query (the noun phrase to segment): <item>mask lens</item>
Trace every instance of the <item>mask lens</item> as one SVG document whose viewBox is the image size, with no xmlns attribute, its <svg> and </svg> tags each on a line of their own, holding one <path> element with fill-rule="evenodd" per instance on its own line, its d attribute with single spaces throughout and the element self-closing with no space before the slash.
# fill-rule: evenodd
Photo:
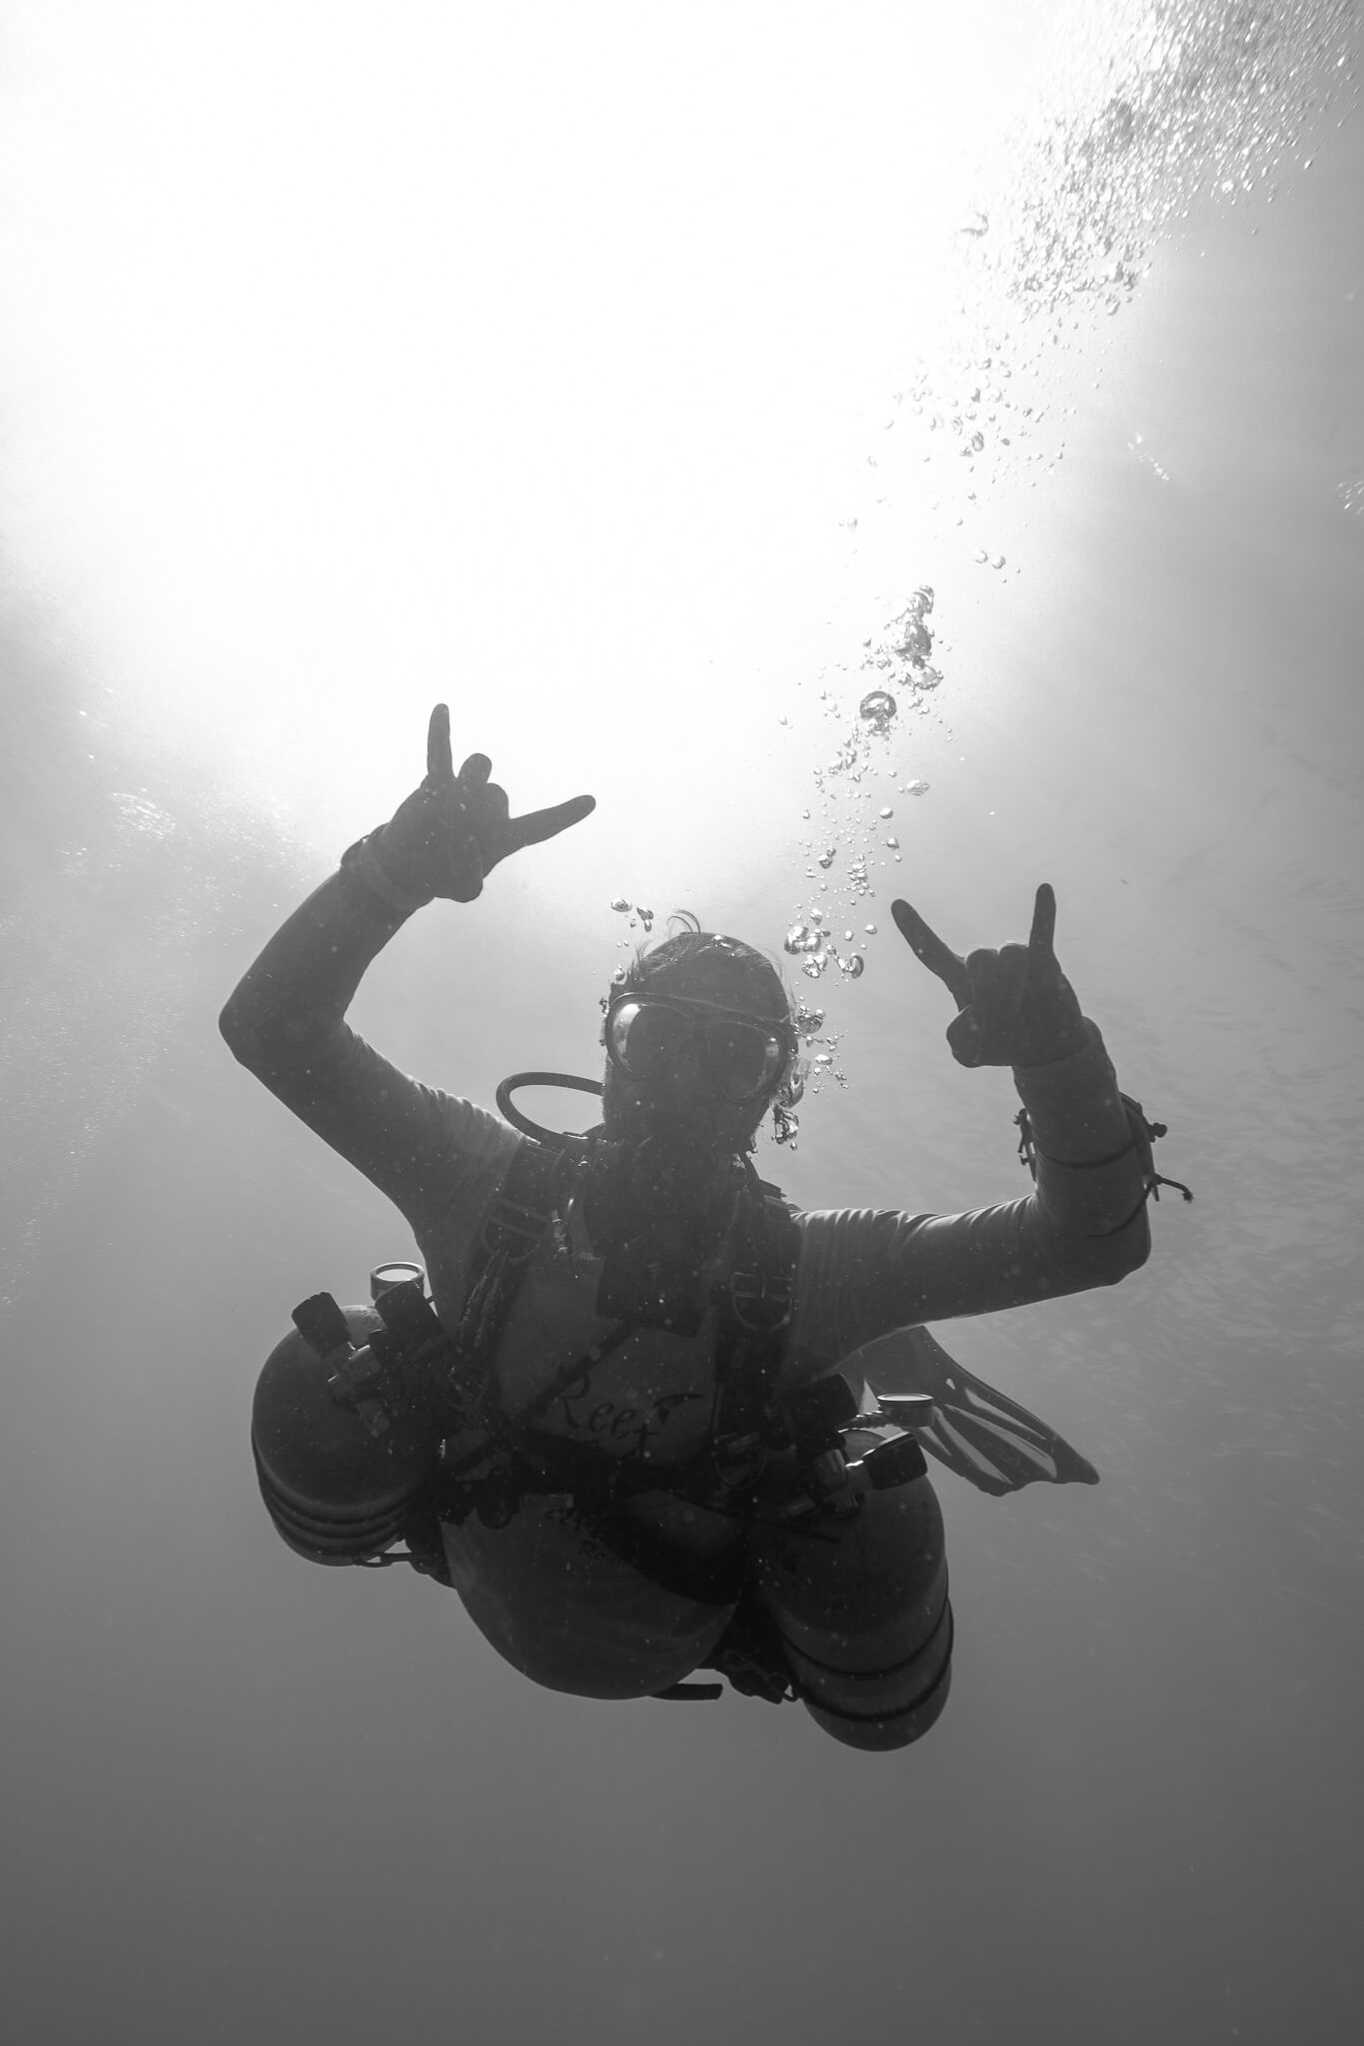
<svg viewBox="0 0 1364 2046">
<path fill-rule="evenodd" d="M 607 1048 L 615 1064 L 631 1078 L 645 1083 L 669 1077 L 678 1068 L 694 1061 L 708 1091 L 732 1102 L 745 1101 L 774 1083 L 784 1060 L 780 1041 L 761 1026 L 737 1017 L 705 1015 L 647 999 L 625 1001 L 612 1010 L 607 1027 Z"/>
<path fill-rule="evenodd" d="M 759 1092 L 774 1074 L 780 1059 L 780 1049 L 775 1040 L 759 1027 L 736 1019 L 713 1019 L 702 1025 L 703 1063 L 707 1079 L 714 1091 L 733 1101 L 745 1100 Z"/>
<path fill-rule="evenodd" d="M 661 1076 L 680 1051 L 690 1035 L 687 1020 L 676 1011 L 655 1003 L 630 1001 L 621 1004 L 612 1011 L 608 1024 L 608 1050 L 615 1063 L 631 1078 L 645 1082 Z"/>
</svg>

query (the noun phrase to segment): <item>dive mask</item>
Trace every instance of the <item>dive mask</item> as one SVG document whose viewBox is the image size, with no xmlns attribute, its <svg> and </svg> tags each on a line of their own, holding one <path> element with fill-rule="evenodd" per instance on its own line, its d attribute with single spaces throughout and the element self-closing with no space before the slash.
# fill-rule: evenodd
<svg viewBox="0 0 1364 2046">
<path fill-rule="evenodd" d="M 602 1040 L 612 1063 L 626 1078 L 647 1086 L 671 1079 L 679 1066 L 693 1066 L 708 1093 L 726 1102 L 740 1104 L 771 1093 L 788 1067 L 795 1047 L 787 1027 L 763 1022 L 743 1013 L 696 999 L 641 993 L 616 995 L 607 1008 Z"/>
</svg>

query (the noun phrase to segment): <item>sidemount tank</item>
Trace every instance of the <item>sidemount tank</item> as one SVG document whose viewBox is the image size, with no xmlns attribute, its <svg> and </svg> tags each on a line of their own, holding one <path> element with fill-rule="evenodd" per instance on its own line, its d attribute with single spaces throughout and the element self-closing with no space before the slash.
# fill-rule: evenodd
<svg viewBox="0 0 1364 2046">
<path fill-rule="evenodd" d="M 332 1303 L 331 1348 L 294 1328 L 275 1346 L 260 1373 L 253 1402 L 251 1444 L 262 1496 L 280 1537 L 299 1554 L 317 1563 L 347 1565 L 374 1558 L 401 1538 L 410 1512 L 435 1468 L 439 1437 L 432 1403 L 409 1395 L 396 1399 L 380 1377 L 347 1385 L 346 1364 L 362 1365 L 371 1355 L 364 1347 L 385 1325 L 377 1309 L 366 1305 L 338 1308 Z"/>
<path fill-rule="evenodd" d="M 756 1532 L 752 1556 L 755 1590 L 777 1627 L 798 1695 L 815 1721 L 842 1744 L 878 1752 L 910 1745 L 930 1729 L 942 1712 L 949 1690 L 953 1631 L 941 1510 L 928 1477 L 920 1473 L 886 1489 L 871 1489 L 850 1518 L 826 1510 L 788 1527 L 765 1526 Z"/>
</svg>

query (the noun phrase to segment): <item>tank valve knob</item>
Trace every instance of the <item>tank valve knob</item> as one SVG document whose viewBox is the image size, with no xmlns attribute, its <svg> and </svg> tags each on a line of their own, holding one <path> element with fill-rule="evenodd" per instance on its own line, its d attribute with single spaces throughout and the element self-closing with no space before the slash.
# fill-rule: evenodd
<svg viewBox="0 0 1364 2046">
<path fill-rule="evenodd" d="M 335 1299 L 330 1293 L 323 1292 L 309 1297 L 293 1309 L 291 1318 L 304 1341 L 322 1358 L 340 1348 L 350 1349 L 350 1332 L 345 1316 Z"/>
<path fill-rule="evenodd" d="M 922 1450 L 914 1434 L 905 1434 L 880 1444 L 861 1459 L 861 1467 L 874 1490 L 892 1489 L 926 1474 L 927 1468 Z"/>
<path fill-rule="evenodd" d="M 850 1517 L 860 1509 L 860 1502 L 851 1480 L 848 1462 L 840 1448 L 833 1447 L 824 1451 L 812 1461 L 808 1474 L 811 1493 L 821 1505 L 839 1517 Z"/>
</svg>

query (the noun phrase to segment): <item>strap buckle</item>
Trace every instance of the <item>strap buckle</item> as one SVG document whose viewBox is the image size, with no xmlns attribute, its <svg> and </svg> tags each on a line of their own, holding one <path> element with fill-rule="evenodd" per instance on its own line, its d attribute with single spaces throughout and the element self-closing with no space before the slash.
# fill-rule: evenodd
<svg viewBox="0 0 1364 2046">
<path fill-rule="evenodd" d="M 759 1268 L 733 1272 L 726 1291 L 735 1320 L 748 1332 L 762 1334 L 773 1333 L 788 1325 L 793 1313 L 795 1285 L 793 1272 L 765 1273 Z"/>
<path fill-rule="evenodd" d="M 545 1212 L 499 1195 L 492 1205 L 485 1219 L 480 1239 L 480 1247 L 491 1257 L 499 1251 L 519 1262 L 531 1254 L 541 1239 L 547 1224 L 547 1217 Z"/>
</svg>

